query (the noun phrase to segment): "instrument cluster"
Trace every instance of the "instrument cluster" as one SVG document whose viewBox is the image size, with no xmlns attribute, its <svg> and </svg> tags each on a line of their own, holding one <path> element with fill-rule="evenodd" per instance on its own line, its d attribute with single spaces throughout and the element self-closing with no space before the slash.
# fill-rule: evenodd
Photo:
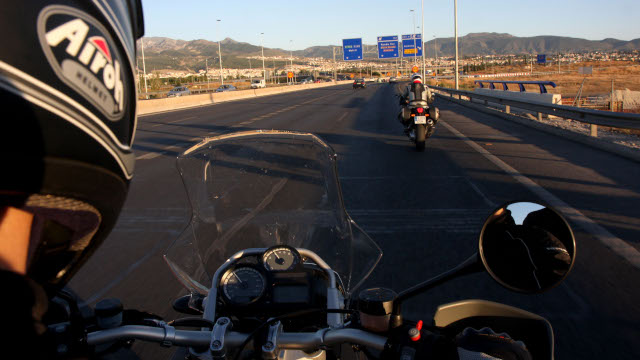
<svg viewBox="0 0 640 360">
<path fill-rule="evenodd" d="M 304 264 L 300 254 L 295 248 L 283 244 L 266 249 L 263 254 L 255 256 L 258 260 L 253 264 L 239 263 L 231 267 L 221 275 L 219 294 L 225 306 L 233 309 L 253 312 L 283 309 L 290 309 L 306 308 L 322 304 L 322 298 L 326 299 L 326 288 L 325 275 L 314 265 Z"/>
</svg>

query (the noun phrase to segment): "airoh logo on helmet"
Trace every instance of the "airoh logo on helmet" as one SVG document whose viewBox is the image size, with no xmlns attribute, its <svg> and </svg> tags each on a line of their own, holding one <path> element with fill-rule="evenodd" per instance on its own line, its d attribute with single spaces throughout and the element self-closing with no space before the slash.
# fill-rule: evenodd
<svg viewBox="0 0 640 360">
<path fill-rule="evenodd" d="M 68 85 L 76 90 L 87 100 L 95 106 L 111 121 L 117 121 L 123 118 L 126 98 L 121 57 L 113 45 L 113 41 L 106 30 L 101 26 L 99 22 L 87 14 L 71 8 L 60 6 L 52 6 L 44 9 L 41 13 L 38 20 L 38 32 L 42 48 L 49 62 L 60 78 Z"/>
</svg>

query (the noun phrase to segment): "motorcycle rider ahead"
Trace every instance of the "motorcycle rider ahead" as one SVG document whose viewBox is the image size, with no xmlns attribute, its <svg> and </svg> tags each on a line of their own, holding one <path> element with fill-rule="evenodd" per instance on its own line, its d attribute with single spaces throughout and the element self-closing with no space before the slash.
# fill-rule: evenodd
<svg viewBox="0 0 640 360">
<path fill-rule="evenodd" d="M 411 76 L 411 81 L 405 88 L 402 95 L 401 94 L 399 104 L 403 107 L 402 111 L 399 113 L 398 118 L 405 128 L 405 132 L 409 131 L 411 124 L 411 118 L 408 110 L 411 106 L 424 105 L 431 106 L 434 100 L 434 95 L 430 89 L 424 84 L 421 75 L 416 73 Z"/>
</svg>

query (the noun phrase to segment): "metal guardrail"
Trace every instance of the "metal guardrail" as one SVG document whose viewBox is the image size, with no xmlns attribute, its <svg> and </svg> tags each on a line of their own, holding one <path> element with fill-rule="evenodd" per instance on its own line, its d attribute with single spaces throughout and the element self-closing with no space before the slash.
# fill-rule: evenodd
<svg viewBox="0 0 640 360">
<path fill-rule="evenodd" d="M 551 86 L 555 88 L 556 84 L 550 81 L 522 81 L 488 80 L 477 80 L 473 82 L 477 84 L 482 88 L 485 88 L 484 83 L 488 83 L 491 90 L 495 89 L 495 83 L 503 84 L 503 91 L 509 91 L 508 84 L 517 84 L 520 92 L 526 92 L 524 85 L 538 85 L 541 93 L 547 93 L 546 85 Z"/>
<path fill-rule="evenodd" d="M 448 94 L 452 97 L 457 94 L 459 99 L 463 96 L 469 98 L 469 102 L 473 99 L 485 100 L 485 104 L 489 102 L 503 105 L 507 108 L 505 112 L 510 113 L 510 108 L 512 107 L 538 113 L 539 119 L 542 113 L 568 119 L 576 120 L 588 124 L 606 126 L 615 128 L 636 129 L 640 129 L 640 114 L 634 114 L 579 108 L 565 105 L 551 104 L 534 101 L 527 101 L 508 99 L 500 97 L 475 93 L 472 91 L 458 90 L 434 86 L 430 86 L 430 88 Z"/>
</svg>

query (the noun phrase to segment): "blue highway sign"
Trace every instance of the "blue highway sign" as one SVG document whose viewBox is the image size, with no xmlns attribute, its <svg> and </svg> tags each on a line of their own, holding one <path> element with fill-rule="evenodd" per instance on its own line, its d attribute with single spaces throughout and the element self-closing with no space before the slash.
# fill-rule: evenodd
<svg viewBox="0 0 640 360">
<path fill-rule="evenodd" d="M 363 56 L 362 39 L 360 38 L 356 38 L 354 39 L 343 39 L 343 60 L 348 61 L 358 60 L 362 60 Z"/>
<path fill-rule="evenodd" d="M 537 56 L 537 63 L 540 64 L 545 64 L 546 62 L 546 54 L 540 54 L 538 55 Z"/>
<path fill-rule="evenodd" d="M 422 47 L 421 34 L 408 35 L 402 35 L 402 39 L 403 57 L 422 57 Z"/>
<path fill-rule="evenodd" d="M 377 38 L 378 50 L 378 58 L 382 59 L 383 58 L 399 58 L 399 53 L 398 36 L 382 36 Z"/>
</svg>

